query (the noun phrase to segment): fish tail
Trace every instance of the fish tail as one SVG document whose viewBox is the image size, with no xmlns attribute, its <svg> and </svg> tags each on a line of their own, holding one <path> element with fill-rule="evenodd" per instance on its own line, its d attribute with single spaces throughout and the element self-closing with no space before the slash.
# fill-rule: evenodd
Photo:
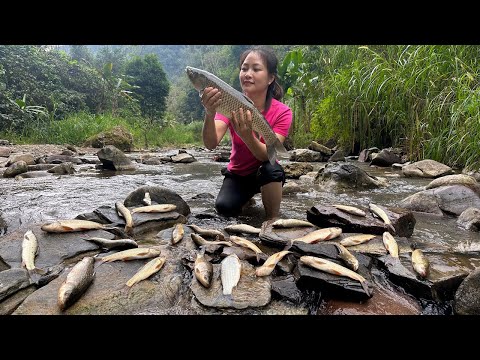
<svg viewBox="0 0 480 360">
<path fill-rule="evenodd" d="M 293 244 L 293 240 L 291 239 L 289 239 L 285 247 L 282 251 L 287 251 L 291 248 Z"/>
<path fill-rule="evenodd" d="M 283 158 L 289 158 L 290 156 L 289 152 L 286 149 L 281 141 L 277 138 L 274 144 L 278 156 L 279 156 Z"/>
<path fill-rule="evenodd" d="M 367 296 L 371 297 L 372 293 L 368 287 L 367 282 L 368 281 L 360 281 L 361 285 L 363 289 L 367 295 Z"/>
<path fill-rule="evenodd" d="M 274 145 L 267 145 L 267 154 L 269 161 L 272 166 L 276 164 L 275 163 L 277 158 L 277 153 L 276 149 Z"/>
<path fill-rule="evenodd" d="M 390 231 L 392 235 L 395 235 L 396 234 L 396 230 L 393 226 L 392 224 L 388 224 L 387 226 Z"/>
</svg>

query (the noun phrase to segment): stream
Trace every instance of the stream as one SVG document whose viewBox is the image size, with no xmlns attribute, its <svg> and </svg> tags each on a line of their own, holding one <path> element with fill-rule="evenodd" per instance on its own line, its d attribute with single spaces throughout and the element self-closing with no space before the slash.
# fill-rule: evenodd
<svg viewBox="0 0 480 360">
<path fill-rule="evenodd" d="M 1 178 L 0 183 L 0 237 L 32 223 L 43 223 L 58 219 L 74 218 L 79 214 L 90 212 L 103 205 L 112 206 L 118 201 L 122 201 L 134 190 L 145 185 L 165 187 L 177 193 L 187 202 L 191 209 L 191 217 L 195 217 L 194 222 L 202 226 L 218 225 L 218 216 L 199 216 L 199 214 L 214 214 L 213 205 L 223 180 L 220 170 L 228 163 L 213 161 L 214 152 L 196 148 L 187 150 L 197 161 L 189 163 L 167 163 L 160 165 L 148 165 L 137 163 L 136 171 L 110 171 L 97 169 L 91 164 L 76 165 L 76 173 L 72 175 L 52 176 L 18 180 Z M 366 163 L 349 160 L 372 176 L 387 178 L 389 187 L 371 190 L 352 189 L 347 191 L 324 190 L 322 186 L 304 183 L 300 180 L 287 179 L 287 183 L 293 181 L 301 185 L 303 190 L 283 196 L 280 218 L 306 219 L 306 211 L 314 205 L 345 204 L 367 208 L 370 202 L 387 207 L 398 207 L 398 202 L 408 196 L 424 189 L 431 179 L 405 178 L 400 169 L 371 167 Z M 370 306 L 338 300 L 323 301 L 316 314 L 451 314 L 450 304 L 434 304 L 413 298 L 398 287 L 390 283 L 382 272 L 378 270 L 373 274 L 379 300 Z M 453 250 L 478 251 L 479 233 L 463 230 L 457 227 L 455 217 L 441 217 L 415 213 L 416 223 L 413 236 L 409 239 L 413 242 L 433 242 Z M 263 221 L 264 213 L 259 193 L 254 198 L 257 202 L 234 221 L 227 219 L 228 223 L 241 222 L 260 227 Z M 177 154 L 178 149 L 151 153 L 156 156 Z M 139 151 L 126 154 L 134 160 L 146 154 Z M 93 160 L 98 159 L 93 153 L 82 156 Z M 316 171 L 325 163 L 311 163 Z M 288 160 L 281 160 L 282 165 L 289 164 Z M 200 194 L 209 194 L 212 196 L 196 196 Z"/>
</svg>

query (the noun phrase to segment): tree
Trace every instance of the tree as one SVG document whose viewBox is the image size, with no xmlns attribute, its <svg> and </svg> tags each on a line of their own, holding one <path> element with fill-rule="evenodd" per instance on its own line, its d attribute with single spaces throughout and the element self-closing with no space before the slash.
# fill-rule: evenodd
<svg viewBox="0 0 480 360">
<path fill-rule="evenodd" d="M 136 87 L 132 90 L 134 98 L 139 99 L 142 115 L 148 118 L 152 121 L 156 119 L 159 120 L 163 115 L 166 109 L 166 99 L 170 90 L 170 86 L 162 66 L 156 54 L 149 54 L 142 58 L 137 56 L 127 63 L 126 68 L 126 75 L 129 76 L 130 84 Z"/>
</svg>

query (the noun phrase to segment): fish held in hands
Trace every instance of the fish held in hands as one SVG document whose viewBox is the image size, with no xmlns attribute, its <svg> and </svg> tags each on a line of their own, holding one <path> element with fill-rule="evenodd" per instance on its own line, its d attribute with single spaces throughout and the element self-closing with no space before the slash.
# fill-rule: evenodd
<svg viewBox="0 0 480 360">
<path fill-rule="evenodd" d="M 216 110 L 229 118 L 232 116 L 232 112 L 236 112 L 241 108 L 246 112 L 248 109 L 252 115 L 252 129 L 256 132 L 261 135 L 266 145 L 269 162 L 274 165 L 278 156 L 288 158 L 290 155 L 272 129 L 270 125 L 263 115 L 255 106 L 252 100 L 213 74 L 201 69 L 187 66 L 186 71 L 188 77 L 196 90 L 202 95 L 205 88 L 210 87 L 217 88 L 221 94 L 221 100 Z"/>
</svg>

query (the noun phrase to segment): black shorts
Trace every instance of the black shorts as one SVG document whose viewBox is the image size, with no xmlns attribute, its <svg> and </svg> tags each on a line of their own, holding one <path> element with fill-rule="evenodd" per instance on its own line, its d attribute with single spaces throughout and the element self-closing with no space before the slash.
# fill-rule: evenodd
<svg viewBox="0 0 480 360">
<path fill-rule="evenodd" d="M 272 182 L 282 182 L 282 187 L 285 182 L 285 173 L 283 167 L 277 162 L 273 165 L 268 161 L 262 163 L 258 170 L 248 175 L 244 176 L 237 175 L 230 172 L 226 168 L 222 169 L 222 175 L 224 175 L 224 180 L 216 200 L 215 207 L 218 213 L 225 216 L 236 216 L 240 214 L 244 205 L 256 194 L 261 192 L 260 187 Z"/>
</svg>

